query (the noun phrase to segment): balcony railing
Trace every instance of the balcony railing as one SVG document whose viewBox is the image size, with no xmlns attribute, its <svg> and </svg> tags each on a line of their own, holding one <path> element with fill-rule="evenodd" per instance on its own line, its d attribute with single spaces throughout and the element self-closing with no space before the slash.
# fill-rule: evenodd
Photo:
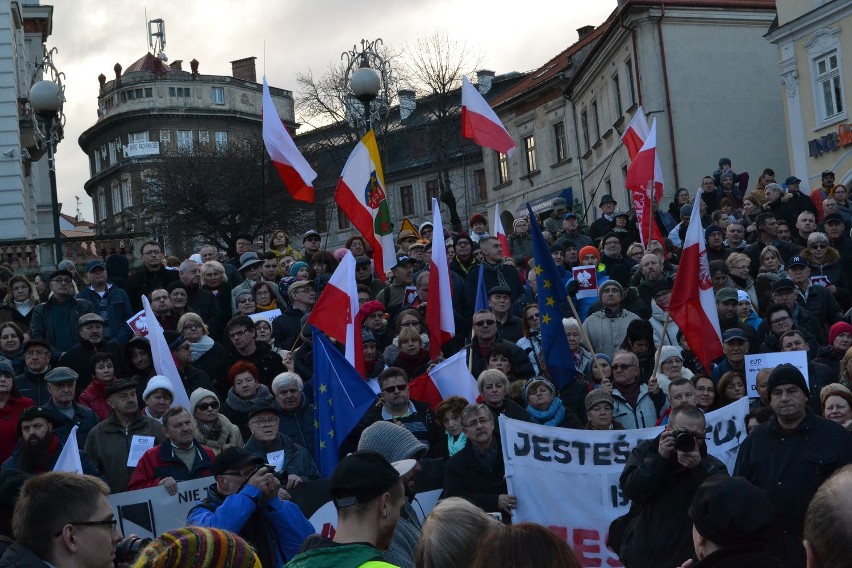
<svg viewBox="0 0 852 568">
<path fill-rule="evenodd" d="M 131 267 L 142 264 L 138 246 L 147 238 L 147 233 L 127 233 L 118 235 L 64 236 L 62 240 L 63 250 L 63 259 L 72 260 L 81 274 L 84 270 L 86 263 L 94 259 L 104 260 L 108 256 L 116 254 L 126 256 Z M 27 274 L 53 271 L 56 267 L 53 250 L 54 242 L 52 238 L 14 241 L 0 241 L 0 264 L 6 264 L 16 272 Z"/>
</svg>

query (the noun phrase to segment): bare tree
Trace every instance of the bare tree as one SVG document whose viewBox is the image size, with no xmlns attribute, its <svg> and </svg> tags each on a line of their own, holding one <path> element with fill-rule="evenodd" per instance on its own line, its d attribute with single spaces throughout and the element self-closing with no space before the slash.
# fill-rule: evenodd
<svg viewBox="0 0 852 568">
<path fill-rule="evenodd" d="M 457 136 L 461 106 L 460 91 L 463 76 L 481 65 L 482 56 L 470 50 L 466 44 L 450 39 L 444 31 L 437 31 L 430 35 L 418 38 L 414 45 L 406 50 L 407 76 L 415 89 L 427 96 L 428 100 L 424 107 L 431 117 L 430 136 L 434 148 L 439 184 L 440 199 L 449 209 L 451 225 L 456 232 L 462 230 L 462 223 L 457 210 L 457 200 L 452 191 L 450 180 L 450 156 L 453 143 Z"/>
</svg>

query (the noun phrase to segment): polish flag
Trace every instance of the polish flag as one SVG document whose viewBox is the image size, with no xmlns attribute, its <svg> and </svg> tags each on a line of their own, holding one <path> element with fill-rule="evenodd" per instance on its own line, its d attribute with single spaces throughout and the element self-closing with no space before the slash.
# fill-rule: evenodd
<svg viewBox="0 0 852 568">
<path fill-rule="evenodd" d="M 409 384 L 410 397 L 415 400 L 429 404 L 434 411 L 442 401 L 451 396 L 460 396 L 472 403 L 476 402 L 479 393 L 476 381 L 469 371 L 467 364 L 467 349 L 463 349 L 456 354 L 435 366 L 429 371 L 412 380 Z"/>
<path fill-rule="evenodd" d="M 641 241 L 646 248 L 651 240 L 664 241 L 657 224 L 653 220 L 654 216 L 652 202 L 657 203 L 663 191 L 662 176 L 656 151 L 656 119 L 654 119 L 651 129 L 641 149 L 635 156 L 628 168 L 626 186 L 631 192 L 637 217 Z"/>
<path fill-rule="evenodd" d="M 492 109 L 473 85 L 469 82 L 467 78 L 463 76 L 462 85 L 462 136 L 473 139 L 476 144 L 491 148 L 510 157 L 516 149 L 516 144 Z"/>
<path fill-rule="evenodd" d="M 266 149 L 278 172 L 287 190 L 294 199 L 311 203 L 314 201 L 314 189 L 311 183 L 316 179 L 317 174 L 301 154 L 280 119 L 271 97 L 265 75 L 263 79 L 262 111 L 262 135 Z"/>
<path fill-rule="evenodd" d="M 189 397 L 184 386 L 176 365 L 175 360 L 165 339 L 162 327 L 154 314 L 147 297 L 143 295 L 142 301 L 148 332 L 147 338 L 149 339 L 154 368 L 157 375 L 165 376 L 171 384 L 174 395 L 171 407 L 180 406 L 190 408 Z"/>
<path fill-rule="evenodd" d="M 669 307 L 671 318 L 683 332 L 690 348 L 697 356 L 706 369 L 711 369 L 711 362 L 723 354 L 721 334 L 715 299 L 705 245 L 704 230 L 701 223 L 700 210 L 700 189 L 699 189 L 684 240 L 683 252 L 675 279 Z"/>
<path fill-rule="evenodd" d="M 501 244 L 503 256 L 507 257 L 511 256 L 510 248 L 500 217 L 500 212 L 499 203 L 495 203 L 495 217 L 493 226 L 494 228 L 494 235 Z"/>
<path fill-rule="evenodd" d="M 432 250 L 429 271 L 429 285 L 426 310 L 426 322 L 430 338 L 430 358 L 435 359 L 441 355 L 441 346 L 455 335 L 455 329 L 453 311 L 452 294 L 445 246 L 435 246 Z M 437 232 L 442 231 L 442 223 L 438 199 L 432 197 L 433 219 L 433 230 Z"/>
<path fill-rule="evenodd" d="M 356 278 L 356 262 L 351 252 L 347 250 L 310 312 L 307 322 L 313 325 L 330 337 L 345 345 L 345 357 L 364 377 L 364 361 L 360 326 L 356 326 L 356 319 L 359 309 Z"/>
<path fill-rule="evenodd" d="M 631 162 L 639 152 L 650 132 L 650 128 L 647 119 L 641 106 L 639 106 L 636 111 L 627 128 L 621 136 L 622 141 L 627 149 Z"/>
</svg>

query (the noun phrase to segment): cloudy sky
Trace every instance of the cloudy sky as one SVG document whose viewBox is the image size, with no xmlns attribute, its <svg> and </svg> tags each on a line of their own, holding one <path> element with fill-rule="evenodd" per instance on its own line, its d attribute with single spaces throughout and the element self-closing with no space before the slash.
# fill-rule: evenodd
<svg viewBox="0 0 852 568">
<path fill-rule="evenodd" d="M 81 197 L 81 211 L 86 219 L 92 220 L 92 204 L 83 187 L 88 176 L 88 160 L 77 144 L 78 136 L 96 121 L 98 74 L 113 78 L 113 66 L 117 61 L 125 68 L 148 51 L 146 18 L 163 18 L 166 30 L 166 50 L 170 61 L 199 59 L 201 74 L 230 75 L 230 61 L 251 56 L 258 57 L 258 79 L 264 68 L 271 85 L 296 91 L 295 72 L 310 70 L 318 75 L 361 39 L 383 38 L 385 45 L 398 50 L 415 43 L 416 39 L 440 30 L 482 56 L 482 67 L 501 73 L 535 69 L 578 39 L 576 29 L 585 25 L 599 25 L 617 5 L 617 0 L 536 0 L 518 1 L 412 0 L 379 1 L 307 0 L 170 0 L 60 0 L 55 2 L 53 32 L 47 47 L 58 47 L 55 63 L 66 75 L 66 137 L 57 150 L 58 191 L 64 214 L 75 214 L 75 196 Z"/>
</svg>

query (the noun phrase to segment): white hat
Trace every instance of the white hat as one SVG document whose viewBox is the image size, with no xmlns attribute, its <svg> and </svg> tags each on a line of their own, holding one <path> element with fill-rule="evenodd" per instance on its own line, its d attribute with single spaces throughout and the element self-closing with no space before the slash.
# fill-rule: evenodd
<svg viewBox="0 0 852 568">
<path fill-rule="evenodd" d="M 144 401 L 150 394 L 159 389 L 164 389 L 171 393 L 173 400 L 174 398 L 174 390 L 170 380 L 166 377 L 161 375 L 154 375 L 148 382 L 142 396 Z"/>
<path fill-rule="evenodd" d="M 751 299 L 748 293 L 742 290 L 738 290 L 738 302 L 751 302 Z"/>
</svg>

